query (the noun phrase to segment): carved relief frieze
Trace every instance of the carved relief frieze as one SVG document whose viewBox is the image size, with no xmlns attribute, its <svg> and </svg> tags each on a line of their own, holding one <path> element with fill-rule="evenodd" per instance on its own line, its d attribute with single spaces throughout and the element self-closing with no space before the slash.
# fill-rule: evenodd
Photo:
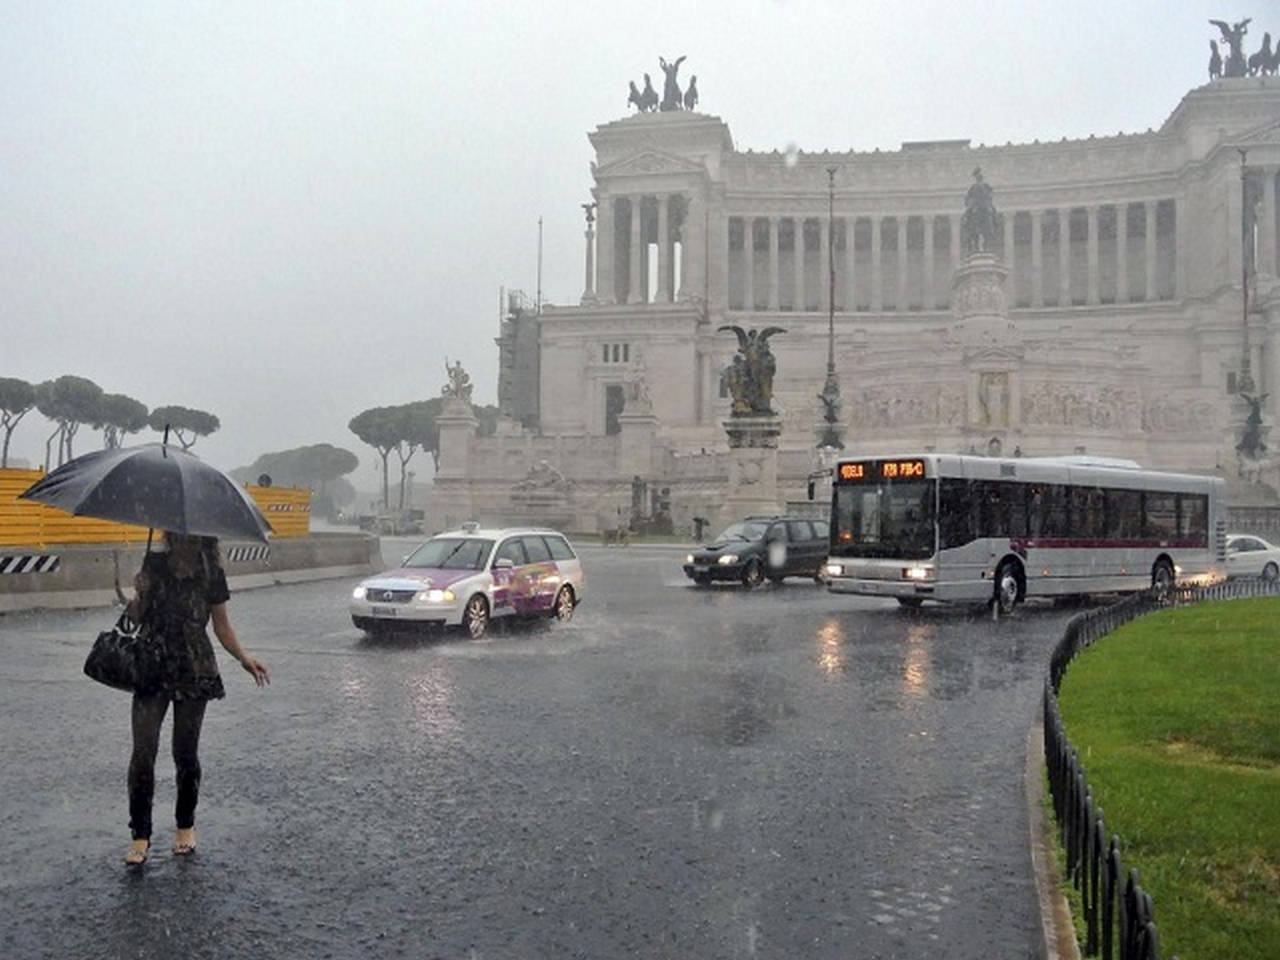
<svg viewBox="0 0 1280 960">
<path fill-rule="evenodd" d="M 1220 412 L 1213 403 L 1203 399 L 1157 396 L 1147 400 L 1141 407 L 1141 425 L 1143 430 L 1150 433 L 1165 433 L 1185 435 L 1196 430 L 1211 430 L 1220 426 Z"/>
<path fill-rule="evenodd" d="M 943 383 L 935 385 L 891 385 L 867 387 L 855 394 L 849 407 L 851 425 L 856 428 L 870 429 L 917 425 L 958 426 L 962 423 L 965 400 L 963 385 L 958 383 Z"/>
<path fill-rule="evenodd" d="M 1022 394 L 1021 405 L 1022 421 L 1029 426 L 1062 426 L 1107 431 L 1136 431 L 1142 426 L 1140 393 L 1137 387 L 1073 383 L 1036 382 L 1028 384 Z"/>
</svg>

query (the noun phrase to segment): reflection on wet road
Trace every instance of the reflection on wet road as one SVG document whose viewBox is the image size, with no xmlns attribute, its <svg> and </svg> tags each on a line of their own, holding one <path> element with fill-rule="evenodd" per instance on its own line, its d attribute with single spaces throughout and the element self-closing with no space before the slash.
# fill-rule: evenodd
<svg viewBox="0 0 1280 960">
<path fill-rule="evenodd" d="M 1033 606 L 1000 623 L 944 607 L 907 612 L 881 601 L 834 596 L 801 579 L 748 592 L 733 586 L 696 589 L 682 576 L 675 549 L 586 547 L 588 598 L 569 625 L 499 626 L 480 643 L 449 634 L 370 641 L 348 624 L 349 582 L 335 581 L 238 593 L 231 610 L 245 643 L 271 665 L 273 685 L 262 693 L 224 661 L 229 697 L 210 706 L 202 747 L 201 851 L 188 863 L 166 854 L 173 768 L 163 750 L 158 769 L 156 853 L 141 875 L 128 875 L 118 862 L 127 840 L 123 778 L 128 754 L 127 699 L 80 676 L 81 658 L 108 611 L 11 616 L 0 620 L 4 857 L 7 865 L 0 954 L 6 957 L 324 956 L 557 957 L 1022 957 L 1034 955 L 1037 927 L 1021 781 L 1024 744 L 1050 651 L 1069 613 Z"/>
</svg>

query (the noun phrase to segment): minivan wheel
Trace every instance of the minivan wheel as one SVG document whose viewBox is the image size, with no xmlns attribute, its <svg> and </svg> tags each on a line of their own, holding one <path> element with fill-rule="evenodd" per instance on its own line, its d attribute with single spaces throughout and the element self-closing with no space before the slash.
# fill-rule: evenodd
<svg viewBox="0 0 1280 960">
<path fill-rule="evenodd" d="M 463 616 L 463 625 L 471 639 L 480 639 L 486 632 L 489 621 L 489 607 L 486 598 L 481 594 L 475 594 L 467 603 Z"/>
<path fill-rule="evenodd" d="M 744 569 L 742 576 L 742 582 L 745 586 L 750 588 L 758 586 L 763 582 L 764 576 L 762 566 L 758 560 L 752 559 L 748 563 Z"/>
<path fill-rule="evenodd" d="M 575 603 L 572 589 L 567 585 L 561 587 L 556 595 L 552 610 L 552 617 L 561 622 L 567 622 L 572 618 L 575 610 Z"/>
</svg>

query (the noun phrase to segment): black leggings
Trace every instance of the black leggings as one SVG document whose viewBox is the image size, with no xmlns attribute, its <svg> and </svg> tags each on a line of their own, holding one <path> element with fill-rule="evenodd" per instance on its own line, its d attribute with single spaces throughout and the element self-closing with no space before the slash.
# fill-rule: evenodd
<svg viewBox="0 0 1280 960">
<path fill-rule="evenodd" d="M 154 769 L 162 723 L 171 701 L 166 695 L 148 696 L 134 695 L 132 703 L 132 726 L 133 748 L 128 774 L 130 826 L 133 839 L 150 839 L 152 827 L 152 806 L 155 784 Z M 193 827 L 201 775 L 198 753 L 199 738 L 206 705 L 204 700 L 174 701 L 172 749 L 177 781 L 176 824 L 180 830 Z"/>
</svg>

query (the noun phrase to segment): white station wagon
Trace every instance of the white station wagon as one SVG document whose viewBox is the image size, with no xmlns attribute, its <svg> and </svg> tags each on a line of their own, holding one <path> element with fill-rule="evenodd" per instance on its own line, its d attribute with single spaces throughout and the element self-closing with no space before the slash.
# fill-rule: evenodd
<svg viewBox="0 0 1280 960">
<path fill-rule="evenodd" d="M 465 524 L 461 529 L 440 533 L 407 555 L 401 566 L 362 581 L 353 591 L 349 610 L 354 626 L 371 633 L 398 626 L 436 625 L 463 626 L 472 638 L 484 636 L 491 618 L 544 616 L 567 622 L 584 594 L 585 576 L 579 559 L 564 534 L 546 528 L 510 528 L 484 529 L 475 524 Z"/>
</svg>

